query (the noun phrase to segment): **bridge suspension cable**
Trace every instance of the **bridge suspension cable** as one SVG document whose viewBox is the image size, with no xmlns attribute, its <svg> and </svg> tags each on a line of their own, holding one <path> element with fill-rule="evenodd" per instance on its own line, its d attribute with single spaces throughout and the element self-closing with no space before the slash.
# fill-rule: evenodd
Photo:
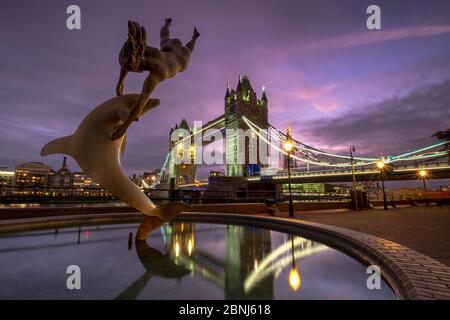
<svg viewBox="0 0 450 320">
<path fill-rule="evenodd" d="M 164 174 L 164 172 L 168 164 L 168 162 L 170 154 L 168 152 L 162 166 L 155 180 L 156 181 L 153 181 L 151 185 L 147 184 L 142 178 L 142 183 L 145 189 L 154 189 L 160 182 Z"/>
<path fill-rule="evenodd" d="M 407 161 L 413 161 L 432 158 L 441 157 L 447 155 L 448 151 L 437 151 L 430 153 L 417 154 L 419 153 L 439 147 L 450 143 L 450 141 L 444 141 L 412 151 L 402 154 L 388 157 L 390 162 Z M 335 154 L 323 151 L 294 140 L 296 147 L 314 155 L 315 153 L 335 158 L 352 159 L 348 156 Z M 303 155 L 310 159 L 298 158 L 297 159 L 305 162 L 325 166 L 347 167 L 352 165 L 349 163 L 333 163 L 326 161 L 322 161 L 316 157 L 313 157 L 309 154 Z M 380 159 L 378 158 L 353 157 L 354 160 L 359 160 L 360 162 L 353 164 L 356 166 L 364 166 L 373 164 Z M 270 129 L 276 132 L 276 134 L 271 133 L 268 129 L 268 134 L 277 141 L 283 143 L 285 139 L 285 134 L 274 127 L 270 125 Z M 258 134 L 257 129 L 260 131 L 263 130 L 245 117 L 242 118 L 256 134 Z M 286 154 L 284 151 L 270 143 L 272 147 Z"/>
<path fill-rule="evenodd" d="M 298 148 L 306 150 L 312 152 L 328 156 L 339 158 L 347 159 L 351 159 L 351 157 L 350 156 L 342 155 L 335 154 L 323 151 L 307 145 L 298 141 L 294 139 L 293 140 Z M 270 127 L 278 133 L 278 136 L 272 136 L 279 141 L 282 142 L 285 140 L 285 134 L 274 127 L 270 125 Z M 366 161 L 375 161 L 379 159 L 377 158 L 353 157 L 353 159 L 357 160 Z"/>
<path fill-rule="evenodd" d="M 352 165 L 349 163 L 335 163 L 335 164 L 318 160 L 313 160 L 305 158 L 302 158 L 295 155 L 291 155 L 291 157 L 297 160 L 316 165 L 320 166 L 335 167 L 348 167 Z M 255 127 L 260 129 L 257 126 L 252 123 L 244 116 L 243 119 L 249 127 L 258 137 L 271 146 L 271 147 L 285 155 L 287 155 L 287 152 L 279 147 L 268 140 L 262 135 L 260 134 L 259 130 L 256 130 Z M 365 162 L 363 163 L 354 163 L 354 166 L 363 166 L 373 164 L 376 162 Z"/>
<path fill-rule="evenodd" d="M 219 119 L 208 125 L 203 127 L 198 131 L 194 132 L 188 136 L 187 136 L 180 140 L 175 143 L 175 147 L 176 146 L 181 143 L 189 139 L 193 136 L 202 132 L 210 128 L 215 126 L 217 124 L 223 121 L 222 117 L 221 119 L 220 117 Z"/>
</svg>

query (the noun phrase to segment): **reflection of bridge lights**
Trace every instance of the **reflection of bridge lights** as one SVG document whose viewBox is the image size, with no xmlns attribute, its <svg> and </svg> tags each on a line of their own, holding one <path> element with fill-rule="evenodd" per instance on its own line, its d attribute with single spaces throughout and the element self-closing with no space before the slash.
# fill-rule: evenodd
<svg viewBox="0 0 450 320">
<path fill-rule="evenodd" d="M 297 291 L 300 288 L 301 284 L 301 280 L 300 275 L 296 267 L 293 267 L 290 272 L 289 277 L 289 284 L 293 291 Z"/>
<path fill-rule="evenodd" d="M 178 257 L 179 257 L 180 251 L 180 246 L 178 242 L 178 240 L 175 244 L 175 256 Z"/>
<path fill-rule="evenodd" d="M 193 243 L 191 239 L 189 239 L 188 244 L 188 256 L 191 256 L 193 249 Z"/>
<path fill-rule="evenodd" d="M 289 283 L 294 292 L 296 291 L 300 288 L 301 282 L 300 276 L 295 263 L 295 255 L 294 238 L 295 237 L 291 236 L 291 245 L 292 263 L 292 267 L 289 276 Z"/>
<path fill-rule="evenodd" d="M 284 255 L 292 250 L 292 243 L 286 242 L 268 254 L 263 260 L 258 262 L 258 269 L 251 272 L 246 278 L 244 285 L 245 292 L 249 292 L 263 279 L 268 276 L 275 274 L 276 279 L 280 275 L 282 270 L 283 270 L 292 263 L 292 257 Z M 329 250 L 329 248 L 323 245 L 313 244 L 308 240 L 298 237 L 294 239 L 294 245 L 297 249 L 294 254 L 297 260 L 323 251 Z M 300 250 L 301 243 L 305 243 L 304 249 Z"/>
</svg>

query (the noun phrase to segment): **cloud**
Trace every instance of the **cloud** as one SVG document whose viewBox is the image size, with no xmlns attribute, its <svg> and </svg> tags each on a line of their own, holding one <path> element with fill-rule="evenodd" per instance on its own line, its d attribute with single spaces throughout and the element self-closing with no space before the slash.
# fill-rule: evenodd
<svg viewBox="0 0 450 320">
<path fill-rule="evenodd" d="M 433 133 L 450 127 L 450 81 L 445 81 L 438 84 L 425 86 L 415 90 L 406 96 L 387 99 L 379 103 L 367 105 L 356 113 L 350 111 L 331 120 L 319 120 L 306 123 L 297 123 L 296 126 L 304 129 L 303 135 L 305 143 L 311 144 L 318 147 L 328 149 L 348 149 L 349 144 L 357 146 L 358 153 L 369 155 L 396 154 L 434 143 L 435 139 L 430 137 Z"/>
<path fill-rule="evenodd" d="M 309 42 L 302 46 L 301 49 L 309 51 L 338 48 L 346 48 L 367 45 L 381 43 L 385 42 L 410 38 L 415 38 L 433 36 L 450 33 L 450 25 L 428 25 L 426 26 L 419 26 L 405 27 L 393 29 L 383 29 L 379 31 L 369 31 L 348 34 L 331 38 Z"/>
<path fill-rule="evenodd" d="M 341 106 L 343 101 L 334 95 L 335 88 L 339 85 L 335 84 L 336 83 L 320 86 L 312 86 L 304 82 L 305 83 L 300 84 L 300 88 L 297 94 L 298 98 L 302 100 L 310 101 L 311 106 L 322 113 L 327 113 L 335 110 Z"/>
<path fill-rule="evenodd" d="M 342 105 L 342 101 L 338 98 L 328 98 L 311 104 L 316 109 L 323 113 L 327 113 L 335 110 L 341 106 Z"/>
<path fill-rule="evenodd" d="M 332 84 L 316 87 L 311 86 L 309 85 L 303 84 L 301 88 L 299 90 L 298 95 L 299 99 L 304 100 L 310 100 L 314 99 L 319 98 L 334 91 L 337 85 L 336 84 Z"/>
</svg>

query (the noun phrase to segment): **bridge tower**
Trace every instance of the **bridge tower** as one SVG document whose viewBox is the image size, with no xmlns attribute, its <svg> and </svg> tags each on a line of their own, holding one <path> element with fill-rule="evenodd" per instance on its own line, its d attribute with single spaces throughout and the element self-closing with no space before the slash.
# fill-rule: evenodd
<svg viewBox="0 0 450 320">
<path fill-rule="evenodd" d="M 185 118 L 182 120 L 180 124 L 172 127 L 170 131 L 169 142 L 168 176 L 169 183 L 171 178 L 174 178 L 175 182 L 175 189 L 180 185 L 185 184 L 195 183 L 196 177 L 195 150 L 191 146 L 193 143 L 193 137 L 184 142 L 178 143 L 176 139 L 181 140 L 186 136 L 182 135 L 178 137 L 171 137 L 178 132 L 182 133 L 183 132 L 192 134 L 194 130 L 190 128 Z"/>
<path fill-rule="evenodd" d="M 226 134 L 226 155 L 227 159 L 226 172 L 226 176 L 251 176 L 259 173 L 262 167 L 259 155 L 259 137 L 253 136 L 254 142 L 256 142 L 257 150 L 256 155 L 250 156 L 249 143 L 250 137 L 246 136 L 244 141 L 239 141 L 237 131 L 239 129 L 249 133 L 249 128 L 242 118 L 244 116 L 261 128 L 267 130 L 268 126 L 268 100 L 264 88 L 260 99 L 258 99 L 247 75 L 241 78 L 240 75 L 236 90 L 231 89 L 227 86 L 225 97 L 225 129 L 234 129 L 234 134 Z M 238 162 L 239 156 L 245 160 L 243 164 Z"/>
</svg>

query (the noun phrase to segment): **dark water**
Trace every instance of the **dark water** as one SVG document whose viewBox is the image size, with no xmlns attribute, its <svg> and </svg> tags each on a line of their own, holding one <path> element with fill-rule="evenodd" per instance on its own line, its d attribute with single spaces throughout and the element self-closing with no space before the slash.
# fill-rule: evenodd
<svg viewBox="0 0 450 320">
<path fill-rule="evenodd" d="M 129 232 L 136 234 L 137 224 L 94 226 L 13 234 L 0 236 L 0 299 L 310 299 L 396 299 L 392 290 L 382 281 L 380 290 L 368 290 L 366 283 L 368 276 L 365 266 L 347 255 L 316 242 L 303 238 L 265 229 L 228 225 L 198 224 L 177 222 L 165 225 L 153 231 L 145 241 L 129 243 Z M 76 265 L 80 267 L 81 290 L 69 290 L 66 283 L 69 276 L 66 272 L 69 265 Z"/>
<path fill-rule="evenodd" d="M 16 208 L 20 209 L 27 208 L 76 208 L 99 207 L 120 207 L 128 205 L 120 201 L 106 201 L 104 202 L 93 202 L 91 203 L 87 202 L 69 203 L 71 202 L 53 203 L 0 203 L 0 209 L 7 209 Z"/>
</svg>

